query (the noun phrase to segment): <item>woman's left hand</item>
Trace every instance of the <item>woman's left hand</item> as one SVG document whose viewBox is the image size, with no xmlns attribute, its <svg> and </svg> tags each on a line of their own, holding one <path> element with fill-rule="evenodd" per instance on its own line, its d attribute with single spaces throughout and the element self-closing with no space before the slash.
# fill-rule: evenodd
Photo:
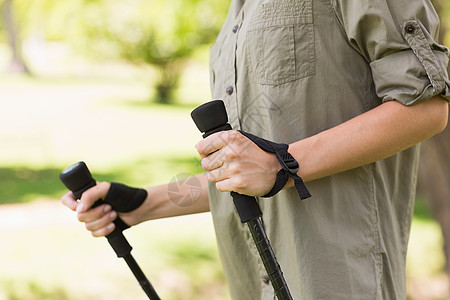
<svg viewBox="0 0 450 300">
<path fill-rule="evenodd" d="M 224 192 L 229 192 L 233 191 L 242 194 L 253 196 L 261 196 L 267 194 L 272 188 L 275 182 L 277 174 L 281 167 L 275 155 L 264 151 L 246 137 L 236 130 L 217 132 L 209 136 L 197 144 L 196 148 L 202 159 L 202 168 L 207 171 L 207 176 L 208 180 L 216 184 L 218 190 Z"/>
</svg>

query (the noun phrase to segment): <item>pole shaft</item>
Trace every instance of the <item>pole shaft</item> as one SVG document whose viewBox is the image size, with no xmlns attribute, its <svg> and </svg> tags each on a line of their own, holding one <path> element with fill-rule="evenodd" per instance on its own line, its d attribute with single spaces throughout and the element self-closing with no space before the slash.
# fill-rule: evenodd
<svg viewBox="0 0 450 300">
<path fill-rule="evenodd" d="M 247 223 L 255 243 L 278 299 L 281 300 L 291 300 L 292 298 L 282 272 L 261 222 L 262 213 L 255 197 L 240 194 L 235 192 L 231 192 L 234 204 L 242 223 Z M 193 120 L 200 131 L 204 132 L 203 139 L 216 132 L 231 130 L 232 128 L 228 121 L 227 113 L 223 101 L 219 100 L 214 100 L 197 107 L 191 114 Z"/>
<path fill-rule="evenodd" d="M 283 275 L 281 268 L 278 263 L 275 255 L 272 248 L 269 240 L 266 234 L 264 229 L 260 218 L 249 220 L 247 224 L 251 233 L 258 251 L 269 277 L 271 283 L 274 289 L 276 295 L 279 300 L 291 300 L 293 299 L 291 295 L 286 282 Z"/>
<path fill-rule="evenodd" d="M 131 254 L 128 254 L 123 257 L 129 267 L 142 288 L 149 298 L 151 300 L 160 300 L 160 298 L 151 284 Z"/>
</svg>

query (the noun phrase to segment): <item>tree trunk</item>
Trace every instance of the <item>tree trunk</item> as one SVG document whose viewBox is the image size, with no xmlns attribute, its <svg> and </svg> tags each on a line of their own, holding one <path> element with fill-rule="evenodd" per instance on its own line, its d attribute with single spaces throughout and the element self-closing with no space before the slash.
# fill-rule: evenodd
<svg viewBox="0 0 450 300">
<path fill-rule="evenodd" d="M 8 68 L 7 71 L 13 73 L 24 73 L 31 74 L 23 59 L 21 53 L 21 48 L 19 39 L 18 35 L 18 29 L 14 21 L 14 18 L 12 2 L 14 0 L 4 0 L 3 7 L 3 18 L 8 37 L 9 44 L 12 51 L 12 59 Z"/>
<path fill-rule="evenodd" d="M 418 181 L 418 193 L 423 195 L 427 198 L 434 216 L 439 223 L 442 231 L 444 243 L 444 250 L 446 261 L 446 271 L 450 277 L 450 186 L 449 182 L 450 174 L 450 125 L 444 132 L 434 137 L 423 143 L 421 153 L 421 158 Z M 434 0 L 433 3 L 437 11 L 440 16 L 441 20 L 446 20 L 442 14 L 442 1 L 438 0 Z M 439 41 L 442 45 L 446 32 L 445 24 L 441 22 L 441 27 Z M 447 69 L 450 71 L 450 64 Z"/>
<path fill-rule="evenodd" d="M 450 276 L 450 188 L 449 184 L 450 172 L 450 128 L 448 127 L 444 132 L 423 143 L 421 151 L 421 159 L 419 171 L 418 193 L 423 195 L 427 198 L 434 216 L 439 223 L 442 231 L 444 243 L 444 249 L 446 260 L 446 271 Z"/>
<path fill-rule="evenodd" d="M 161 104 L 173 104 L 174 100 L 173 96 L 179 84 L 180 79 L 182 72 L 182 63 L 176 60 L 173 60 L 166 63 L 160 64 L 156 66 L 158 71 L 158 78 L 156 84 L 156 93 L 155 102 Z"/>
</svg>

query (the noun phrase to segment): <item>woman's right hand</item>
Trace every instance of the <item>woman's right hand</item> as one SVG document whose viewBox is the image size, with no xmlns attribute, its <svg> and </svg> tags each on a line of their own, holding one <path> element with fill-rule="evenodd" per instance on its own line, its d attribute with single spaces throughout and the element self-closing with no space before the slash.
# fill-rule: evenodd
<svg viewBox="0 0 450 300">
<path fill-rule="evenodd" d="M 77 201 L 72 192 L 68 192 L 61 197 L 61 202 L 71 210 L 77 212 L 78 221 L 85 223 L 86 228 L 95 237 L 105 236 L 113 232 L 115 228 L 114 220 L 119 216 L 124 223 L 130 226 L 133 226 L 146 221 L 168 217 L 184 215 L 209 211 L 208 184 L 205 174 L 195 175 L 198 186 L 195 186 L 196 190 L 200 189 L 200 193 L 196 193 L 194 198 L 192 198 L 192 187 L 185 185 L 178 186 L 178 182 L 175 183 L 180 190 L 177 194 L 180 198 L 187 196 L 192 201 L 192 205 L 178 205 L 178 201 L 171 196 L 170 190 L 173 183 L 155 186 L 146 189 L 148 195 L 144 202 L 137 208 L 129 212 L 123 213 L 119 213 L 111 208 L 110 204 L 102 204 L 95 208 L 91 208 L 94 203 L 100 199 L 105 199 L 106 195 L 110 188 L 111 184 L 107 182 L 97 182 L 97 184 L 83 193 L 80 200 Z"/>
<path fill-rule="evenodd" d="M 110 183 L 106 182 L 100 182 L 93 187 L 85 191 L 78 202 L 71 191 L 68 192 L 61 197 L 61 202 L 70 209 L 77 212 L 77 217 L 80 222 L 85 223 L 85 227 L 95 237 L 99 237 L 108 235 L 115 229 L 115 225 L 113 222 L 118 216 L 117 212 L 113 210 L 109 204 L 103 204 L 91 209 L 91 207 L 98 199 L 104 199 L 110 187 Z M 124 219 L 123 221 L 129 224 Z"/>
</svg>

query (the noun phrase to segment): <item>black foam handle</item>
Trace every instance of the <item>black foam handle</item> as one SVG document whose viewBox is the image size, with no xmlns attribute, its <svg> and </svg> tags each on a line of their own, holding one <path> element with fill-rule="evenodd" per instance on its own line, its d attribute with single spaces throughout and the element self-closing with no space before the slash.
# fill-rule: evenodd
<svg viewBox="0 0 450 300">
<path fill-rule="evenodd" d="M 205 138 L 213 133 L 232 129 L 231 125 L 227 123 L 228 119 L 226 109 L 222 100 L 213 100 L 198 107 L 191 112 L 191 116 L 199 130 L 204 133 L 202 138 Z M 233 197 L 233 201 L 242 223 L 245 223 L 249 221 L 260 217 L 262 213 L 255 197 L 240 194 L 235 192 L 231 192 L 231 196 Z"/>
<path fill-rule="evenodd" d="M 74 196 L 78 199 L 80 199 L 83 192 L 96 185 L 96 181 L 92 177 L 91 173 L 84 162 L 78 162 L 69 167 L 60 174 L 60 179 L 67 188 L 73 192 Z M 125 229 L 130 227 L 118 217 L 114 222 L 116 226 L 113 232 L 106 236 L 109 243 L 116 253 L 118 257 L 123 257 L 130 253 L 132 249 L 131 245 L 128 242 L 122 232 Z M 106 202 L 99 200 L 94 203 L 92 207 L 96 207 Z"/>
<path fill-rule="evenodd" d="M 213 130 L 218 127 L 219 127 L 228 123 L 228 118 L 225 106 L 222 100 L 214 100 L 201 105 L 191 112 L 191 116 L 198 129 L 202 132 L 208 132 Z"/>
</svg>

